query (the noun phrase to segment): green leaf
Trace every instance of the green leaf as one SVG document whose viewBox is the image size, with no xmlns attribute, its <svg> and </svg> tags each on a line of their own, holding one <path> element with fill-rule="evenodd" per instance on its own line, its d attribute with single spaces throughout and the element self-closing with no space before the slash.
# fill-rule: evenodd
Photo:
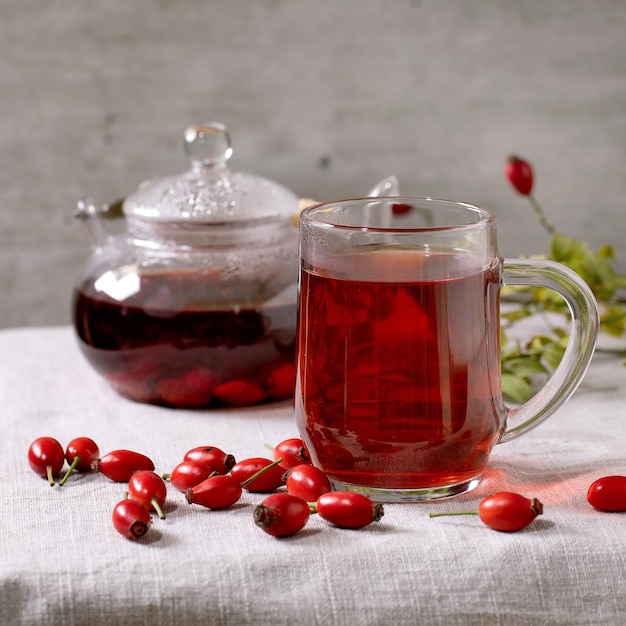
<svg viewBox="0 0 626 626">
<path fill-rule="evenodd" d="M 526 380 L 530 377 L 548 373 L 547 369 L 536 356 L 525 355 L 516 358 L 510 359 L 505 362 L 505 367 L 506 373 L 509 373 Z"/>
<path fill-rule="evenodd" d="M 537 302 L 541 303 L 543 310 L 550 311 L 558 312 L 566 310 L 566 303 L 561 295 L 553 290 L 545 287 L 538 287 L 534 289 L 534 296 Z"/>
<path fill-rule="evenodd" d="M 533 396 L 533 392 L 528 382 L 522 378 L 511 374 L 502 374 L 501 379 L 503 396 L 508 399 L 521 404 L 522 403 L 527 401 Z"/>
<path fill-rule="evenodd" d="M 562 359 L 565 349 L 562 345 L 555 343 L 547 348 L 543 353 L 543 358 L 551 369 L 556 369 Z"/>
<path fill-rule="evenodd" d="M 559 233 L 555 233 L 552 238 L 550 251 L 550 255 L 553 260 L 566 264 L 574 258 L 579 257 L 586 251 L 586 244 L 570 237 Z"/>
<path fill-rule="evenodd" d="M 520 357 L 522 353 L 520 345 L 516 342 L 514 346 L 501 350 L 501 362 L 505 363 Z"/>
<path fill-rule="evenodd" d="M 598 255 L 600 258 L 614 260 L 615 258 L 615 252 L 613 246 L 606 244 L 600 247 L 598 251 Z"/>
<path fill-rule="evenodd" d="M 600 318 L 601 330 L 612 336 L 621 337 L 624 333 L 626 322 L 626 309 L 619 305 L 608 305 Z"/>
<path fill-rule="evenodd" d="M 528 317 L 532 316 L 532 311 L 526 308 L 514 309 L 516 310 L 505 311 L 501 313 L 501 318 L 511 323 L 519 321 Z"/>
<path fill-rule="evenodd" d="M 554 338 L 547 335 L 539 334 L 531 338 L 531 340 L 526 344 L 528 350 L 532 353 L 542 353 L 548 345 L 553 344 L 555 340 Z"/>
<path fill-rule="evenodd" d="M 611 266 L 608 261 L 597 256 L 592 253 L 588 253 L 581 258 L 573 267 L 589 285 L 600 300 L 607 300 L 612 296 L 616 288 L 615 274 Z"/>
</svg>

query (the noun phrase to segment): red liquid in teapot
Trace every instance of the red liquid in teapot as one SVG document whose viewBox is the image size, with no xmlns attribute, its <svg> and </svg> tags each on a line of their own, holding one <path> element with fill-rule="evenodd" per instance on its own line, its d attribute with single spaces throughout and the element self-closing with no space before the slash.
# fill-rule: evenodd
<svg viewBox="0 0 626 626">
<path fill-rule="evenodd" d="M 464 271 L 462 260 L 453 254 L 420 255 L 389 251 L 383 254 L 354 254 L 351 276 L 360 271 L 361 280 L 337 278 L 303 269 L 301 281 L 301 313 L 299 335 L 299 364 L 295 420 L 316 464 L 332 478 L 350 484 L 393 489 L 417 489 L 457 485 L 480 475 L 497 438 L 503 415 L 499 366 L 498 269 L 476 272 Z M 407 268 L 401 282 L 389 282 L 388 275 L 397 277 L 403 264 Z M 352 263 L 343 258 L 342 266 Z"/>
<path fill-rule="evenodd" d="M 218 405 L 249 405 L 268 400 L 279 400 L 292 397 L 295 378 L 294 360 L 296 315 L 295 304 L 244 306 L 221 309 L 197 302 L 187 302 L 194 287 L 184 273 L 141 276 L 141 289 L 121 302 L 89 286 L 77 290 L 74 299 L 74 322 L 82 352 L 93 367 L 122 395 L 137 401 L 180 407 L 200 407 Z"/>
</svg>

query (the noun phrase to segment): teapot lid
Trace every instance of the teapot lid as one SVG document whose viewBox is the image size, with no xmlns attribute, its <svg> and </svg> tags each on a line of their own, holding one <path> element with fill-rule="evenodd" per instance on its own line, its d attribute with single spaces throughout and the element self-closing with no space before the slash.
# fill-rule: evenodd
<svg viewBox="0 0 626 626">
<path fill-rule="evenodd" d="M 203 224 L 223 224 L 231 222 L 264 221 L 291 219 L 298 207 L 298 197 L 287 188 L 269 179 L 256 175 L 230 171 L 226 165 L 233 153 L 229 132 L 223 124 L 213 122 L 188 128 L 184 133 L 184 150 L 192 168 L 181 174 L 147 182 L 126 198 L 123 205 L 123 212 L 128 217 L 151 223 L 180 222 Z"/>
</svg>

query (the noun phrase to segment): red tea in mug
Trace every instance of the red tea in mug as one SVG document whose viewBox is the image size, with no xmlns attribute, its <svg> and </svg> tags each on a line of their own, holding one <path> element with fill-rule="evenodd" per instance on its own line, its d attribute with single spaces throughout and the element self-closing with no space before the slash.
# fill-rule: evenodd
<svg viewBox="0 0 626 626">
<path fill-rule="evenodd" d="M 337 257 L 341 271 L 316 270 L 305 263 L 301 272 L 296 413 L 297 423 L 315 463 L 337 482 L 374 488 L 401 490 L 437 488 L 469 482 L 482 473 L 505 420 L 500 383 L 498 294 L 500 286 L 500 267 L 497 262 L 487 269 L 477 268 L 471 257 L 453 253 L 382 248 L 361 252 L 348 252 Z"/>
<path fill-rule="evenodd" d="M 297 426 L 315 464 L 327 473 L 335 489 L 351 489 L 383 502 L 431 500 L 465 493 L 477 485 L 494 445 L 513 440 L 539 424 L 564 403 L 579 385 L 594 353 L 599 317 L 593 293 L 581 278 L 566 266 L 544 259 L 501 259 L 497 249 L 497 220 L 489 210 L 465 203 L 427 198 L 393 196 L 346 199 L 311 205 L 300 212 L 300 275 L 295 412 Z M 501 401 L 499 291 L 504 284 L 543 286 L 561 294 L 571 311 L 571 330 L 564 356 L 543 387 L 528 402 L 509 408 Z"/>
</svg>

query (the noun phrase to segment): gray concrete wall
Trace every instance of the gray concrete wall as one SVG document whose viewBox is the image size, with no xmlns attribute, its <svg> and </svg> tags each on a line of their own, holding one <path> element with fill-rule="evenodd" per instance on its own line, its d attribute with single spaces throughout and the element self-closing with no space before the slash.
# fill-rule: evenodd
<svg viewBox="0 0 626 626">
<path fill-rule="evenodd" d="M 109 0 L 100 3 L 81 0 L 0 0 L 0 327 L 69 323 L 69 293 L 90 249 L 72 215 L 77 199 L 88 194 L 103 202 L 125 195 L 144 179 L 186 169 L 180 141 L 185 126 L 218 119 L 230 128 L 234 145 L 233 168 L 273 177 L 302 195 L 322 200 L 362 194 L 379 178 L 395 172 L 406 193 L 444 197 L 486 204 L 499 215 L 501 251 L 507 256 L 544 251 L 548 241 L 522 199 L 514 194 L 502 176 L 503 163 L 511 151 L 530 159 L 537 173 L 536 195 L 560 229 L 595 244 L 612 243 L 625 258 L 626 184 L 626 3 L 622 0 L 185 0 Z"/>
</svg>

